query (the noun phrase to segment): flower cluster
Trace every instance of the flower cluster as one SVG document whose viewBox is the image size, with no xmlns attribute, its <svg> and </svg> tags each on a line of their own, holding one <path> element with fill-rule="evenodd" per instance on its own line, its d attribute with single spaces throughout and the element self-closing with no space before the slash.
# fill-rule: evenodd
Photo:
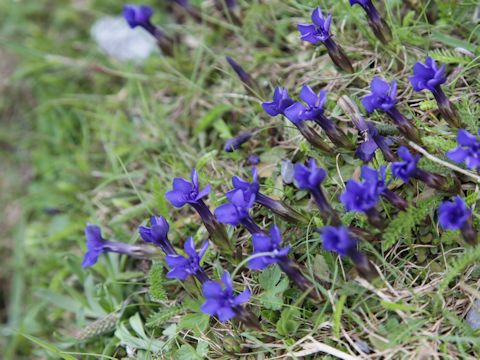
<svg viewBox="0 0 480 360">
<path fill-rule="evenodd" d="M 164 216 L 151 216 L 149 225 L 139 226 L 138 231 L 143 242 L 134 245 L 103 239 L 100 227 L 88 224 L 85 231 L 87 249 L 82 263 L 83 267 L 93 266 L 103 253 L 113 252 L 143 259 L 163 259 L 169 270 L 166 276 L 171 279 L 198 281 L 205 301 L 200 310 L 222 322 L 235 318 L 248 325 L 259 327 L 258 317 L 245 307 L 251 296 L 250 290 L 246 289 L 236 295 L 233 286 L 234 276 L 244 263 L 251 270 L 261 270 L 276 264 L 299 289 L 315 300 L 321 299 L 317 289 L 318 278 L 309 279 L 301 263 L 296 262 L 294 249 L 288 242 L 289 230 L 282 233 L 278 225 L 263 226 L 270 218 L 260 219 L 255 203 L 267 209 L 291 223 L 312 223 L 313 217 L 309 218 L 286 203 L 268 196 L 268 190 L 261 186 L 257 170 L 253 166 L 251 182 L 236 176 L 232 178 L 232 189 L 225 194 L 227 202 L 216 207 L 213 214 L 207 202 L 212 190 L 209 184 L 201 188 L 197 170 L 192 168 L 190 181 L 179 177 L 173 179 L 172 189 L 164 194 L 174 208 L 192 207 L 201 219 L 212 242 L 212 250 L 223 256 L 227 267 L 229 263 L 240 264 L 231 274 L 224 270 L 220 283 L 213 280 L 208 258 L 204 259 L 210 243 L 206 239 L 197 247 L 192 237 L 187 237 L 181 250 L 168 238 L 170 226 Z M 444 193 L 452 192 L 446 188 L 447 179 L 439 174 L 426 171 L 419 166 L 420 155 L 413 153 L 405 145 L 399 145 L 396 156 L 389 147 L 394 143 L 372 123 L 365 120 L 354 105 L 347 102 L 344 105 L 360 135 L 361 142 L 355 152 L 356 156 L 364 162 L 372 161 L 376 150 L 380 149 L 389 165 L 375 168 L 364 165 L 361 169 L 361 181 L 352 178 L 346 182 L 345 191 L 338 197 L 346 210 L 365 213 L 370 224 L 377 229 L 384 229 L 387 221 L 376 208 L 382 197 L 400 211 L 408 208 L 408 203 L 392 189 L 386 173 L 389 167 L 393 178 L 402 180 L 406 188 L 413 178 Z M 381 231 L 361 228 L 353 221 L 348 227 L 344 225 L 337 205 L 330 202 L 337 195 L 327 192 L 335 179 L 327 179 L 327 171 L 318 165 L 317 160 L 310 158 L 306 163 L 298 162 L 293 166 L 293 178 L 298 189 L 308 192 L 319 210 L 323 227 L 316 230 L 320 235 L 323 249 L 351 259 L 359 275 L 371 281 L 378 275 L 378 270 L 360 249 L 364 234 L 381 237 Z M 295 126 L 310 144 L 326 153 L 339 149 L 351 151 L 351 143 L 344 130 L 326 115 L 327 92 L 323 91 L 316 92 L 307 85 L 303 85 L 298 103 L 290 97 L 286 88 L 276 87 L 271 101 L 262 103 L 263 109 L 271 116 L 283 115 Z M 360 100 L 367 112 L 382 111 L 390 117 L 404 137 L 416 143 L 422 143 L 418 129 L 398 111 L 397 81 L 387 82 L 377 75 L 370 84 L 370 93 Z M 445 66 L 439 66 L 428 56 L 425 63 L 415 63 L 410 81 L 415 91 L 428 90 L 432 92 L 445 119 L 457 127 L 458 123 L 454 109 L 441 88 L 446 81 Z M 341 48 L 333 41 L 331 31 L 332 13 L 325 17 L 319 7 L 311 13 L 312 24 L 298 24 L 301 39 L 314 44 L 323 43 L 334 63 L 342 70 L 353 74 L 353 67 Z M 443 202 L 438 209 L 438 222 L 444 230 L 459 230 L 468 244 L 476 244 L 477 236 L 472 219 L 472 211 L 460 196 L 455 196 L 452 200 Z M 480 138 L 461 128 L 456 136 L 459 146 L 446 154 L 453 162 L 464 163 L 471 170 L 480 171 Z M 124 16 L 130 27 L 143 27 L 161 42 L 168 38 L 150 21 L 154 11 L 148 6 L 125 5 Z M 393 34 L 370 0 L 350 0 L 351 5 L 358 4 L 366 11 L 371 28 L 382 43 L 387 43 Z M 223 224 L 245 227 L 252 242 L 238 250 L 229 237 Z M 250 74 L 228 56 L 227 61 L 248 90 L 262 91 Z M 226 142 L 224 150 L 231 153 L 251 138 L 252 131 L 246 131 Z M 319 126 L 331 141 L 333 148 L 324 142 L 314 128 L 315 124 Z M 235 0 L 219 4 L 231 11 L 238 11 Z M 248 246 L 252 254 L 242 262 L 238 261 Z M 258 156 L 251 155 L 248 161 L 255 166 L 259 161 Z M 192 6 L 187 2 L 175 1 L 184 8 Z M 298 199 L 305 194 L 298 192 Z"/>
</svg>

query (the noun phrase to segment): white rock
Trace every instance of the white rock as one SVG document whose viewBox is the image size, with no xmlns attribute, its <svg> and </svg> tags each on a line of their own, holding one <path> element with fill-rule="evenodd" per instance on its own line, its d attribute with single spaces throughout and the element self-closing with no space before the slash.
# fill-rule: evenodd
<svg viewBox="0 0 480 360">
<path fill-rule="evenodd" d="M 133 29 L 129 27 L 123 17 L 117 17 L 107 16 L 98 20 L 91 28 L 91 36 L 102 50 L 110 56 L 120 61 L 126 62 L 131 61 L 136 63 L 140 63 L 146 60 L 153 52 L 158 53 L 156 41 L 150 34 L 140 27 Z"/>
</svg>

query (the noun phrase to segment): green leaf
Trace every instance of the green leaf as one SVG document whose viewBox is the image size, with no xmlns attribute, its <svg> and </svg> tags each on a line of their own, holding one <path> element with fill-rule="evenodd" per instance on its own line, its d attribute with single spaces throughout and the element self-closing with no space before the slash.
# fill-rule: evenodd
<svg viewBox="0 0 480 360">
<path fill-rule="evenodd" d="M 22 333 L 18 333 L 22 336 L 26 338 L 32 342 L 48 351 L 50 353 L 58 356 L 65 360 L 76 360 L 76 358 L 64 352 L 55 346 L 44 341 L 34 336 Z"/>
<path fill-rule="evenodd" d="M 295 308 L 287 308 L 282 311 L 281 316 L 276 325 L 277 332 L 282 336 L 291 336 L 295 334 L 299 326 L 299 322 L 296 318 L 300 317 L 300 311 Z"/>
<path fill-rule="evenodd" d="M 198 122 L 196 127 L 194 131 L 194 133 L 196 136 L 200 133 L 205 130 L 212 125 L 215 121 L 219 120 L 224 113 L 230 109 L 230 106 L 224 104 L 220 104 L 215 107 L 205 114 Z"/>
<path fill-rule="evenodd" d="M 115 332 L 115 336 L 120 340 L 122 344 L 128 345 L 134 349 L 140 349 L 147 350 L 153 352 L 166 351 L 165 342 L 155 339 L 150 339 L 140 338 L 133 335 L 130 332 L 122 322 L 117 328 Z"/>
<path fill-rule="evenodd" d="M 333 332 L 336 338 L 339 338 L 340 336 L 341 317 L 344 305 L 347 298 L 347 296 L 342 294 L 339 300 L 335 305 L 335 308 L 333 316 Z"/>
<path fill-rule="evenodd" d="M 271 266 L 262 271 L 259 277 L 260 286 L 266 290 L 260 298 L 260 301 L 266 309 L 277 310 L 281 309 L 283 302 L 283 292 L 289 287 L 289 281 L 286 277 L 280 280 L 282 274 L 280 269 L 276 266 Z"/>
<path fill-rule="evenodd" d="M 196 359 L 200 360 L 203 359 L 192 346 L 188 344 L 184 344 L 175 352 L 174 357 L 175 360 L 191 360 Z"/>
<path fill-rule="evenodd" d="M 198 334 L 205 332 L 208 326 L 210 316 L 202 313 L 194 313 L 183 316 L 179 324 L 179 329 L 185 329 L 192 330 Z"/>
<path fill-rule="evenodd" d="M 476 49 L 475 45 L 474 44 L 454 37 L 440 32 L 438 31 L 433 31 L 432 33 L 432 37 L 436 40 L 448 46 L 455 47 L 460 47 L 472 52 L 475 53 Z"/>
<path fill-rule="evenodd" d="M 154 262 L 150 270 L 148 275 L 149 293 L 153 301 L 157 301 L 158 302 L 163 301 L 167 299 L 167 295 L 163 285 L 165 281 L 163 270 L 163 265 L 159 262 Z"/>
</svg>

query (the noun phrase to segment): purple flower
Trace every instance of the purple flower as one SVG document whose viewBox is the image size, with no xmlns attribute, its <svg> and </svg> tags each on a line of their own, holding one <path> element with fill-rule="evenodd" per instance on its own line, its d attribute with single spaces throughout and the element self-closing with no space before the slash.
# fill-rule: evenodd
<svg viewBox="0 0 480 360">
<path fill-rule="evenodd" d="M 327 200 L 320 185 L 327 175 L 325 170 L 321 168 L 318 168 L 314 159 L 310 159 L 308 167 L 299 163 L 295 164 L 294 171 L 294 177 L 297 187 L 302 190 L 308 190 L 313 198 L 320 211 L 324 221 L 332 220 L 335 224 L 341 221 Z"/>
<path fill-rule="evenodd" d="M 210 235 L 210 239 L 226 253 L 231 255 L 232 249 L 225 228 L 220 224 L 217 221 L 207 205 L 202 199 L 210 193 L 210 184 L 201 190 L 199 189 L 198 175 L 194 167 L 191 174 L 191 183 L 182 178 L 175 178 L 173 181 L 173 190 L 166 193 L 165 196 L 173 206 L 180 208 L 187 204 L 191 205 L 197 212 L 200 216 L 206 228 Z"/>
<path fill-rule="evenodd" d="M 341 194 L 340 199 L 347 211 L 362 212 L 366 212 L 371 209 L 375 207 L 378 202 L 380 198 L 374 183 L 364 182 L 361 183 L 354 180 L 349 180 L 346 184 L 346 190 Z"/>
<path fill-rule="evenodd" d="M 234 60 L 231 57 L 227 56 L 226 59 L 229 64 L 236 73 L 241 81 L 248 84 L 249 83 L 251 78 L 249 74 Z"/>
<path fill-rule="evenodd" d="M 259 191 L 260 187 L 258 180 L 258 175 L 255 166 L 252 170 L 252 175 L 253 181 L 250 183 L 236 176 L 232 177 L 232 182 L 234 189 L 227 194 L 227 196 L 232 196 L 236 191 L 240 190 L 244 193 L 244 197 L 248 197 L 250 193 L 255 195 L 255 202 L 271 210 L 276 214 L 281 216 L 288 221 L 297 222 L 305 222 L 306 220 L 302 215 L 282 202 L 273 199 L 263 194 Z"/>
<path fill-rule="evenodd" d="M 446 77 L 444 76 L 445 68 L 445 64 L 438 69 L 436 62 L 431 57 L 427 57 L 425 63 L 418 62 L 415 64 L 413 69 L 414 75 L 409 77 L 409 80 L 413 87 L 416 92 L 421 91 L 425 89 L 435 92 L 439 87 L 442 84 L 446 82 Z"/>
<path fill-rule="evenodd" d="M 259 156 L 255 154 L 251 154 L 247 159 L 247 162 L 251 165 L 258 165 L 260 162 L 260 158 Z"/>
<path fill-rule="evenodd" d="M 262 105 L 263 109 L 271 116 L 276 116 L 280 114 L 283 115 L 285 110 L 295 102 L 290 98 L 290 97 L 286 88 L 276 87 L 274 93 L 273 97 L 273 101 L 269 102 L 264 102 Z"/>
<path fill-rule="evenodd" d="M 151 216 L 151 227 L 140 226 L 138 230 L 143 240 L 149 243 L 154 244 L 162 248 L 162 249 L 167 255 L 176 253 L 172 245 L 168 239 L 169 225 L 165 218 L 162 216 Z"/>
<path fill-rule="evenodd" d="M 356 251 L 356 246 L 357 242 L 355 239 L 351 238 L 349 232 L 345 226 L 340 226 L 336 227 L 332 226 L 326 226 L 320 230 L 322 239 L 322 244 L 325 250 L 337 253 L 342 256 L 351 256 L 352 252 Z"/>
<path fill-rule="evenodd" d="M 225 145 L 224 146 L 224 151 L 227 152 L 232 152 L 240 148 L 242 144 L 246 142 L 252 137 L 252 133 L 250 132 L 243 132 L 237 136 L 226 141 Z"/>
<path fill-rule="evenodd" d="M 404 145 L 398 148 L 397 153 L 403 161 L 395 162 L 391 164 L 392 175 L 401 179 L 402 181 L 407 182 L 415 175 L 417 168 L 417 164 L 420 159 L 420 155 L 412 155 L 409 150 Z"/>
<path fill-rule="evenodd" d="M 237 226 L 249 218 L 249 211 L 252 207 L 255 201 L 255 194 L 249 191 L 245 191 L 242 189 L 237 189 L 239 190 L 234 190 L 226 194 L 229 203 L 221 205 L 215 209 L 215 216 L 219 222 L 227 224 L 234 226 Z"/>
<path fill-rule="evenodd" d="M 337 67 L 348 73 L 354 73 L 353 66 L 341 47 L 336 44 L 331 38 L 330 32 L 330 28 L 332 17 L 330 13 L 326 19 L 325 19 L 320 8 L 314 9 L 311 16 L 313 24 L 298 24 L 297 27 L 301 35 L 302 40 L 315 44 L 322 42 L 325 46 L 331 59 Z"/>
<path fill-rule="evenodd" d="M 374 208 L 382 195 L 395 206 L 402 210 L 406 208 L 408 204 L 400 197 L 388 189 L 386 181 L 386 167 L 381 165 L 380 172 L 367 166 L 363 166 L 361 171 L 363 182 L 358 182 L 354 180 L 349 180 L 346 185 L 346 190 L 341 194 L 340 199 L 347 211 L 362 212 L 366 214 L 370 224 L 380 229 L 384 229 L 384 222 L 378 211 Z"/>
<path fill-rule="evenodd" d="M 242 304 L 248 301 L 251 295 L 248 289 L 236 296 L 233 294 L 233 285 L 230 276 L 228 272 L 224 272 L 221 278 L 224 285 L 224 289 L 219 282 L 209 281 L 205 282 L 202 287 L 203 293 L 206 300 L 204 304 L 200 307 L 203 313 L 218 317 L 218 318 L 222 323 L 236 316 L 239 308 Z"/>
<path fill-rule="evenodd" d="M 134 28 L 138 26 L 142 27 L 147 28 L 152 26 L 150 19 L 153 14 L 153 10 L 151 7 L 144 5 L 136 6 L 138 5 L 124 5 L 123 11 L 123 15 L 125 19 L 131 28 Z"/>
<path fill-rule="evenodd" d="M 225 0 L 225 2 L 228 8 L 230 9 L 234 9 L 237 5 L 237 4 L 236 0 Z"/>
<path fill-rule="evenodd" d="M 470 133 L 464 129 L 459 129 L 457 136 L 458 147 L 447 152 L 447 157 L 452 160 L 458 163 L 465 162 L 466 167 L 472 170 L 480 170 L 480 138 Z M 477 133 L 480 135 L 480 128 Z"/>
<path fill-rule="evenodd" d="M 311 88 L 307 85 L 303 85 L 300 95 L 301 100 L 305 102 L 306 106 L 300 102 L 296 102 L 286 109 L 285 110 L 285 116 L 294 123 L 305 120 L 313 120 L 318 118 L 324 111 L 323 107 L 325 103 L 327 94 L 325 91 L 321 91 L 316 95 Z"/>
<path fill-rule="evenodd" d="M 321 8 L 317 7 L 311 14 L 311 19 L 314 24 L 298 24 L 298 29 L 301 35 L 301 40 L 316 44 L 319 42 L 324 42 L 330 38 L 329 30 L 332 18 L 332 14 L 329 14 L 325 20 Z"/>
<path fill-rule="evenodd" d="M 85 255 L 82 263 L 82 267 L 85 268 L 93 265 L 97 262 L 98 258 L 102 253 L 106 251 L 105 247 L 106 241 L 101 235 L 101 231 L 100 227 L 93 225 L 88 224 L 85 230 L 85 234 L 87 242 L 87 251 Z"/>
<path fill-rule="evenodd" d="M 392 81 L 391 86 L 385 81 L 377 76 L 373 78 L 370 86 L 371 94 L 363 97 L 361 101 L 366 110 L 370 113 L 377 109 L 385 111 L 389 111 L 390 109 L 394 108 L 398 101 L 396 98 L 397 82 L 394 80 Z"/>
<path fill-rule="evenodd" d="M 191 178 L 192 182 L 188 182 L 188 181 L 182 178 L 175 178 L 173 181 L 173 189 L 165 194 L 165 196 L 170 203 L 177 208 L 181 208 L 186 204 L 195 204 L 199 202 L 203 198 L 209 194 L 210 190 L 210 185 L 207 185 L 204 189 L 200 190 L 199 185 L 198 179 L 198 175 L 196 169 L 194 168 L 191 174 Z"/>
<path fill-rule="evenodd" d="M 295 164 L 294 173 L 294 178 L 299 188 L 303 190 L 317 190 L 325 178 L 327 174 L 325 170 L 321 168 L 317 167 L 316 161 L 313 158 L 308 161 L 308 167 L 304 165 L 299 163 Z"/>
<path fill-rule="evenodd" d="M 471 211 L 466 205 L 463 199 L 458 196 L 453 198 L 453 201 L 443 201 L 438 210 L 439 216 L 439 222 L 442 228 L 454 230 L 461 229 L 469 219 L 471 215 Z"/>
<path fill-rule="evenodd" d="M 176 254 L 168 255 L 165 257 L 165 261 L 170 269 L 170 270 L 167 274 L 167 278 L 177 279 L 184 280 L 190 275 L 196 275 L 202 272 L 202 269 L 200 265 L 200 261 L 203 257 L 208 247 L 208 240 L 204 241 L 200 250 L 198 254 L 193 240 L 190 236 L 186 241 L 184 245 L 184 249 L 188 257 Z"/>
<path fill-rule="evenodd" d="M 404 136 L 410 140 L 417 143 L 422 143 L 421 138 L 417 130 L 395 107 L 398 101 L 396 98 L 397 84 L 395 80 L 392 81 L 391 86 L 385 81 L 376 75 L 371 83 L 371 94 L 363 97 L 361 100 L 364 107 L 370 113 L 376 110 L 381 110 L 387 113 L 388 115 L 395 123 Z"/>
<path fill-rule="evenodd" d="M 370 3 L 371 5 L 371 0 L 350 0 L 350 5 L 352 6 L 356 4 L 361 5 L 359 6 L 365 7 L 369 5 Z"/>
<path fill-rule="evenodd" d="M 429 172 L 417 167 L 417 164 L 420 159 L 420 155 L 414 155 L 404 146 L 400 146 L 397 153 L 403 161 L 395 162 L 391 164 L 392 175 L 401 179 L 405 182 L 408 182 L 412 178 L 420 180 L 430 187 L 443 191 L 451 191 L 445 189 L 446 182 L 446 178 L 436 173 Z"/>
<path fill-rule="evenodd" d="M 257 234 L 253 234 L 252 238 L 253 248 L 253 254 L 269 252 L 273 254 L 254 258 L 249 261 L 248 268 L 255 270 L 261 270 L 272 264 L 277 263 L 285 259 L 291 248 L 290 246 L 280 247 L 282 240 L 279 228 L 275 225 L 273 225 L 270 231 L 270 235 L 261 233 Z"/>
<path fill-rule="evenodd" d="M 335 227 L 327 226 L 317 231 L 320 232 L 322 240 L 322 244 L 325 250 L 337 253 L 338 254 L 343 257 L 349 257 L 354 263 L 357 271 L 361 276 L 370 281 L 379 276 L 377 271 L 366 255 L 357 250 L 357 241 L 351 237 L 346 227 L 342 225 Z"/>
<path fill-rule="evenodd" d="M 87 242 L 87 252 L 86 252 L 81 266 L 85 268 L 95 264 L 102 253 L 112 252 L 129 255 L 129 256 L 143 258 L 149 258 L 153 256 L 158 256 L 158 252 L 154 248 L 138 245 L 133 245 L 112 241 L 105 240 L 102 236 L 100 227 L 94 225 L 88 224 L 85 229 L 85 234 Z"/>
<path fill-rule="evenodd" d="M 377 9 L 373 4 L 371 0 L 350 0 L 351 7 L 356 4 L 361 6 L 365 11 L 367 15 L 369 25 L 372 29 L 377 38 L 384 44 L 388 44 L 391 40 L 392 36 L 391 31 L 389 27 L 386 23 L 381 17 Z"/>
<path fill-rule="evenodd" d="M 252 181 L 251 183 L 240 178 L 236 176 L 232 177 L 232 184 L 234 188 L 233 190 L 228 193 L 232 194 L 236 191 L 240 189 L 241 190 L 252 193 L 256 195 L 260 192 L 259 191 L 260 186 L 258 180 L 258 174 L 256 168 L 252 168 Z"/>
<path fill-rule="evenodd" d="M 436 63 L 431 57 L 427 57 L 425 63 L 417 62 L 414 66 L 414 75 L 409 77 L 409 79 L 415 91 L 421 91 L 425 89 L 430 90 L 434 96 L 438 105 L 440 112 L 446 121 L 451 125 L 457 128 L 461 126 L 461 122 L 454 107 L 442 89 L 440 85 L 446 82 L 446 78 L 444 74 L 445 70 L 445 64 L 439 68 Z"/>
</svg>

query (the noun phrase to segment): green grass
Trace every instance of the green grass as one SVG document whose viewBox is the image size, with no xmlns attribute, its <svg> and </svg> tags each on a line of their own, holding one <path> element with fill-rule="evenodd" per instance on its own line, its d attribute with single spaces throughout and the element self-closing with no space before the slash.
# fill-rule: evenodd
<svg viewBox="0 0 480 360">
<path fill-rule="evenodd" d="M 358 101 L 374 74 L 399 81 L 400 109 L 424 132 L 427 150 L 439 157 L 454 145 L 455 133 L 432 112 L 431 95 L 413 92 L 407 80 L 413 64 L 429 54 L 448 66 L 451 81 L 445 88 L 470 130 L 477 131 L 480 113 L 480 25 L 472 19 L 477 1 L 388 1 L 380 9 L 393 29 L 394 40 L 387 49 L 374 38 L 359 7 L 350 7 L 347 1 L 242 1 L 244 27 L 236 27 L 212 8 L 206 9 L 215 26 L 188 21 L 181 26 L 159 7 L 154 19 L 169 32 L 196 38 L 196 46 L 179 45 L 174 58 L 153 56 L 142 66 L 119 63 L 101 54 L 89 36 L 90 25 L 100 16 L 119 13 L 123 4 L 116 1 L 5 1 L 0 4 L 0 14 L 6 14 L 0 28 L 0 63 L 15 65 L 0 67 L 0 88 L 2 183 L 0 198 L 5 213 L 0 222 L 1 290 L 0 301 L 0 348 L 5 359 L 59 358 L 118 358 L 126 355 L 125 345 L 139 358 L 273 358 L 312 349 L 307 358 L 329 358 L 319 350 L 325 345 L 358 357 L 357 339 L 368 343 L 374 357 L 421 358 L 421 354 L 443 358 L 480 358 L 480 340 L 463 319 L 473 299 L 478 298 L 478 251 L 466 250 L 456 234 L 439 231 L 433 206 L 443 199 L 421 186 L 402 186 L 399 192 L 420 210 L 414 214 L 398 215 L 386 205 L 384 215 L 394 221 L 384 236 L 387 242 L 360 245 L 378 265 L 388 285 L 372 288 L 353 277 L 351 263 L 322 250 L 315 228 L 322 221 L 304 194 L 281 182 L 280 160 L 303 161 L 312 155 L 330 172 L 324 189 L 339 210 L 338 195 L 361 162 L 347 152 L 328 157 L 309 147 L 286 120 L 266 117 L 260 106 L 261 99 L 248 95 L 223 58 L 228 54 L 242 64 L 264 87 L 268 98 L 274 85 L 286 86 L 295 97 L 303 83 L 329 90 L 328 113 L 355 137 L 336 99 L 345 94 Z M 239 290 L 247 285 L 254 293 L 248 306 L 262 317 L 263 332 L 241 328 L 237 322 L 221 324 L 198 312 L 202 300 L 198 290 L 164 278 L 158 264 L 149 277 L 150 263 L 113 255 L 103 256 L 94 267 L 84 271 L 80 266 L 85 247 L 83 229 L 87 221 L 101 225 L 106 235 L 131 244 L 139 239 L 135 229 L 153 213 L 163 214 L 171 223 L 171 240 L 179 247 L 188 235 L 198 241 L 208 237 L 197 216 L 189 209 L 175 210 L 163 197 L 175 176 L 187 177 L 192 167 L 197 166 L 202 184 L 209 182 L 214 190 L 207 201 L 212 209 L 222 203 L 232 175 L 250 176 L 245 159 L 251 152 L 260 155 L 262 192 L 280 197 L 311 215 L 311 227 L 295 227 L 261 209 L 255 209 L 256 220 L 265 227 L 277 222 L 293 249 L 294 257 L 306 266 L 308 275 L 316 273 L 329 280 L 330 287 L 316 286 L 325 299 L 318 304 L 304 298 L 275 266 L 261 272 L 240 271 L 234 280 Z M 338 73 L 322 47 L 315 48 L 300 43 L 295 25 L 308 20 L 311 9 L 318 5 L 333 12 L 335 37 L 360 70 L 353 76 Z M 230 154 L 222 152 L 223 141 L 242 130 L 257 127 L 256 137 L 239 151 Z M 223 269 L 235 270 L 221 255 L 210 249 L 205 266 L 216 279 Z M 245 256 L 251 252 L 249 235 L 238 228 L 230 232 Z M 465 182 L 463 189 L 472 205 L 478 202 L 478 186 Z M 450 176 L 450 170 L 426 160 L 421 166 Z M 368 227 L 363 217 L 344 215 L 344 220 Z M 375 113 L 371 119 L 385 124 L 387 118 Z M 479 214 L 477 205 L 473 216 L 478 230 Z M 459 46 L 474 54 L 473 58 L 458 50 Z M 385 163 L 379 153 L 374 164 Z"/>
</svg>

